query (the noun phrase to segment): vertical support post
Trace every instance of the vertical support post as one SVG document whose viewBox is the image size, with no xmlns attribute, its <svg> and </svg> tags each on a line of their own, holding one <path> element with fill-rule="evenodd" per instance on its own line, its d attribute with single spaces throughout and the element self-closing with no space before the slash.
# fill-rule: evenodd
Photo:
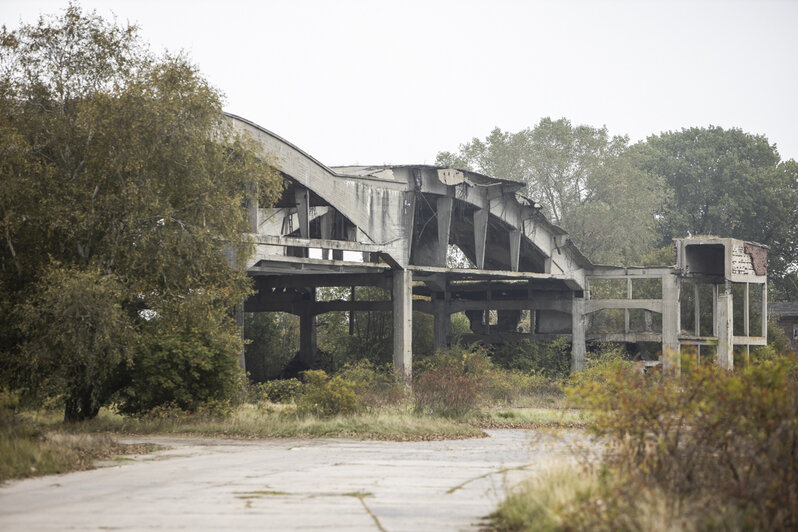
<svg viewBox="0 0 798 532">
<path fill-rule="evenodd" d="M 744 285 L 743 310 L 743 332 L 744 336 L 749 337 L 750 335 L 750 287 L 749 289 L 750 284 L 746 282 Z"/>
<path fill-rule="evenodd" d="M 719 292 L 718 299 L 717 327 L 718 333 L 717 362 L 722 368 L 730 370 L 733 369 L 733 297 L 731 292 L 730 283 L 727 281 L 724 286 Z"/>
<path fill-rule="evenodd" d="M 576 297 L 575 292 L 572 301 L 572 336 L 571 359 L 571 369 L 573 373 L 584 370 L 586 350 L 585 338 L 584 297 Z"/>
<path fill-rule="evenodd" d="M 398 378 L 407 385 L 411 385 L 412 377 L 412 271 L 404 269 L 393 269 L 392 298 L 394 335 L 393 340 L 393 356 L 394 370 Z"/>
<path fill-rule="evenodd" d="M 485 249 L 488 226 L 489 214 L 489 208 L 482 208 L 475 211 L 473 216 L 474 226 L 475 251 L 476 255 L 476 264 L 478 269 L 484 269 Z"/>
<path fill-rule="evenodd" d="M 434 297 L 432 301 L 433 305 L 434 321 L 434 350 L 439 350 L 446 349 L 448 342 L 448 336 L 451 331 L 451 320 L 448 308 L 448 293 L 444 292 L 440 297 Z"/>
<path fill-rule="evenodd" d="M 680 289 L 679 280 L 675 275 L 667 274 L 662 277 L 662 303 L 663 307 L 662 318 L 662 360 L 663 370 L 667 373 L 679 375 L 681 367 L 679 335 L 680 331 Z"/>
<path fill-rule="evenodd" d="M 767 291 L 767 283 L 762 283 L 761 302 L 762 306 L 761 311 L 761 334 L 767 342 L 767 334 L 768 314 Z"/>
<path fill-rule="evenodd" d="M 624 331 L 627 336 L 630 332 L 630 311 L 627 307 L 624 310 Z M 627 300 L 631 300 L 633 296 L 632 293 L 632 281 L 631 277 L 627 277 Z"/>
<path fill-rule="evenodd" d="M 321 238 L 325 240 L 331 240 L 332 236 L 332 220 L 334 213 L 331 207 L 330 207 L 327 213 L 320 218 L 320 222 Z M 322 259 L 327 260 L 330 254 L 330 249 L 322 249 Z"/>
<path fill-rule="evenodd" d="M 296 187 L 294 191 L 294 198 L 297 205 L 296 208 L 299 221 L 299 228 L 300 237 L 305 238 L 309 238 L 309 190 L 303 187 Z M 309 257 L 309 250 L 306 248 L 299 248 L 302 257 Z"/>
<path fill-rule="evenodd" d="M 698 283 L 693 283 L 694 310 L 694 336 L 701 336 L 700 331 L 700 292 Z"/>
<path fill-rule="evenodd" d="M 713 306 L 712 317 L 712 335 L 716 337 L 718 336 L 717 322 L 718 302 L 718 285 L 713 283 L 713 298 L 712 302 Z"/>
<path fill-rule="evenodd" d="M 509 232 L 510 267 L 511 271 L 519 271 L 520 253 L 521 237 L 522 235 L 520 230 L 515 229 Z"/>
<path fill-rule="evenodd" d="M 449 236 L 451 223 L 453 202 L 453 198 L 446 196 L 438 197 L 436 202 L 438 239 L 438 245 L 436 257 L 436 266 L 445 267 L 449 241 Z"/>
<path fill-rule="evenodd" d="M 296 187 L 294 191 L 294 198 L 296 205 L 299 221 L 299 230 L 301 238 L 309 238 L 309 190 L 303 187 Z"/>
<path fill-rule="evenodd" d="M 354 310 L 349 310 L 349 336 L 354 336 L 355 319 Z M 356 301 L 356 295 L 355 286 L 351 286 L 350 299 L 351 303 L 352 302 Z"/>
</svg>

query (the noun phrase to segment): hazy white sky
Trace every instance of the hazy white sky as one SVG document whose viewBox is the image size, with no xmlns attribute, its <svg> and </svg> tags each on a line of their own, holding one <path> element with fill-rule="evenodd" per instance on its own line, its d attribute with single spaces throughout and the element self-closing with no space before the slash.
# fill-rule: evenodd
<svg viewBox="0 0 798 532">
<path fill-rule="evenodd" d="M 574 124 L 606 125 L 612 134 L 628 134 L 633 141 L 664 131 L 711 124 L 764 135 L 776 145 L 783 159 L 798 158 L 798 0 L 733 1 L 464 1 L 340 1 L 253 1 L 85 0 L 79 4 L 122 21 L 139 23 L 142 37 L 156 50 L 186 51 L 204 74 L 226 94 L 226 109 L 277 133 L 328 165 L 432 163 L 438 150 L 452 150 L 474 137 L 485 137 L 494 126 L 513 131 L 534 125 L 544 116 L 569 118 Z M 0 22 L 11 28 L 36 20 L 40 13 L 58 13 L 67 1 L 33 0 L 0 0 Z"/>
</svg>

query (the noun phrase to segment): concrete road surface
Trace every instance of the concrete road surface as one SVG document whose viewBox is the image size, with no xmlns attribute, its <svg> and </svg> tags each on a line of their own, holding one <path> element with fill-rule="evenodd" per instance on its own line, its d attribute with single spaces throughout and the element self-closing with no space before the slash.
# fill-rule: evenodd
<svg viewBox="0 0 798 532">
<path fill-rule="evenodd" d="M 575 433 L 555 436 L 523 430 L 488 430 L 490 438 L 450 441 L 400 443 L 329 439 L 252 441 L 159 437 L 121 438 L 121 442 L 155 442 L 169 449 L 119 462 L 96 470 L 10 482 L 0 487 L 0 531 L 101 530 L 263 530 L 286 531 L 314 530 L 377 531 L 415 531 L 475 530 L 513 485 L 549 463 L 570 456 L 569 443 L 583 437 Z"/>
</svg>

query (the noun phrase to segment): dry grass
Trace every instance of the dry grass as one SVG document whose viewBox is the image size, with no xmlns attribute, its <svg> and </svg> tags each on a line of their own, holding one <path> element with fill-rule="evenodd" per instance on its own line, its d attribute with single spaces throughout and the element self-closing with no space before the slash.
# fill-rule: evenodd
<svg viewBox="0 0 798 532">
<path fill-rule="evenodd" d="M 156 446 L 147 444 L 131 445 L 120 444 L 109 434 L 74 434 L 57 431 L 40 434 L 29 431 L 6 431 L 0 438 L 0 481 L 90 469 L 94 467 L 97 461 L 121 455 L 147 453 L 152 451 Z"/>
</svg>

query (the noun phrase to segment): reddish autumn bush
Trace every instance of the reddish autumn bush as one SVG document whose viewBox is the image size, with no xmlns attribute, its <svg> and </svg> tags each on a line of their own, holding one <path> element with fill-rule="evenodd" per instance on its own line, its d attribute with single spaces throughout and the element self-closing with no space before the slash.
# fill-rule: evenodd
<svg viewBox="0 0 798 532">
<path fill-rule="evenodd" d="M 476 408 L 478 404 L 480 388 L 476 377 L 472 374 L 464 373 L 451 366 L 443 366 L 426 370 L 415 380 L 413 388 L 416 411 L 427 414 L 437 415 L 449 417 L 461 417 Z"/>
</svg>

